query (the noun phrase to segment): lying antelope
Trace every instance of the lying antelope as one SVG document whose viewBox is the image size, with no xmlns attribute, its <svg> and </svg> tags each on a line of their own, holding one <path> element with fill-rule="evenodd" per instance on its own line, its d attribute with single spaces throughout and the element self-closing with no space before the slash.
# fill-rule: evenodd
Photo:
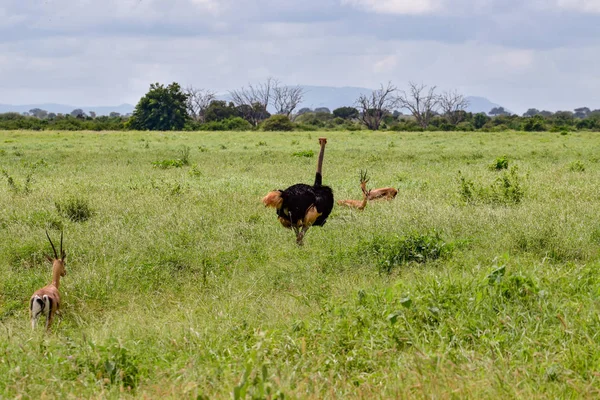
<svg viewBox="0 0 600 400">
<path fill-rule="evenodd" d="M 48 330 L 54 316 L 60 305 L 60 297 L 59 290 L 60 278 L 66 275 L 65 264 L 66 254 L 63 249 L 63 234 L 61 231 L 60 250 L 60 254 L 58 254 L 54 245 L 51 240 L 47 230 L 46 235 L 52 247 L 54 254 L 54 259 L 46 254 L 46 258 L 52 263 L 52 282 L 48 285 L 34 292 L 30 300 L 30 313 L 32 329 L 35 329 L 38 320 L 41 314 L 44 314 L 46 318 L 46 330 Z"/>
<path fill-rule="evenodd" d="M 395 198 L 398 192 L 398 190 L 394 188 L 390 187 L 384 187 L 386 188 L 382 188 L 374 189 L 370 190 L 367 195 L 368 200 L 385 199 L 386 199 L 390 200 Z"/>
<path fill-rule="evenodd" d="M 366 207 L 369 193 L 366 188 L 366 185 L 368 181 L 367 175 L 366 171 L 361 171 L 360 176 L 360 184 L 363 194 L 363 200 L 339 200 L 336 204 L 347 206 L 353 208 L 357 208 L 358 210 L 362 210 Z"/>
</svg>

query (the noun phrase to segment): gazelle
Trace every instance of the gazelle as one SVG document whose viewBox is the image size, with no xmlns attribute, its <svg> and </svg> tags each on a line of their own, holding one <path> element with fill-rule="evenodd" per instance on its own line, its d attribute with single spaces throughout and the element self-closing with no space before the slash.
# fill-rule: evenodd
<svg viewBox="0 0 600 400">
<path fill-rule="evenodd" d="M 366 207 L 369 193 L 366 188 L 366 185 L 369 179 L 367 177 L 367 172 L 360 171 L 360 183 L 361 189 L 363 193 L 363 200 L 339 200 L 336 204 L 347 206 L 353 208 L 357 208 L 358 210 L 362 210 Z"/>
<path fill-rule="evenodd" d="M 66 275 L 65 264 L 66 254 L 63 249 L 63 234 L 61 231 L 60 248 L 60 253 L 57 253 L 56 249 L 46 229 L 46 235 L 53 249 L 54 257 L 45 256 L 52 264 L 52 280 L 50 284 L 34 292 L 30 300 L 30 313 L 32 329 L 35 329 L 38 320 L 41 314 L 44 314 L 46 318 L 46 330 L 48 330 L 51 324 L 53 318 L 60 305 L 60 294 L 59 292 L 60 278 Z"/>
<path fill-rule="evenodd" d="M 368 200 L 384 199 L 388 199 L 390 200 L 396 197 L 398 190 L 394 188 L 390 187 L 385 188 L 373 189 L 369 191 L 368 198 Z"/>
</svg>

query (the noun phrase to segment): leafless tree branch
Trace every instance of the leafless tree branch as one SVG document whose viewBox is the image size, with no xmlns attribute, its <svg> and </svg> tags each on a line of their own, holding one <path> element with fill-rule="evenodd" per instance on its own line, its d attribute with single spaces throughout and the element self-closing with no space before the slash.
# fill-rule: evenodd
<svg viewBox="0 0 600 400">
<path fill-rule="evenodd" d="M 400 91 L 397 100 L 398 106 L 401 108 L 408 109 L 415 118 L 417 122 L 423 129 L 427 128 L 431 120 L 434 115 L 439 102 L 439 98 L 435 93 L 436 85 L 428 88 L 426 85 L 409 82 L 409 88 L 408 93 L 404 91 Z"/>
<path fill-rule="evenodd" d="M 447 91 L 442 93 L 439 97 L 439 104 L 440 108 L 444 115 L 448 118 L 449 122 L 455 125 L 459 123 L 464 119 L 465 115 L 465 111 L 469 105 L 469 101 L 461 94 L 459 94 L 455 91 Z"/>
<path fill-rule="evenodd" d="M 210 90 L 206 89 L 201 89 L 190 86 L 185 89 L 185 93 L 188 95 L 187 102 L 186 107 L 187 105 L 188 112 L 193 119 L 200 122 L 205 122 L 204 115 L 206 110 L 210 104 L 216 97 L 216 93 Z"/>
<path fill-rule="evenodd" d="M 241 111 L 244 116 L 244 118 L 256 125 L 267 115 L 267 108 L 270 102 L 274 87 L 278 86 L 278 81 L 270 77 L 263 83 L 259 83 L 257 86 L 249 85 L 238 90 L 231 91 L 230 96 L 232 101 Z"/>
<path fill-rule="evenodd" d="M 294 110 L 302 100 L 304 95 L 304 89 L 298 86 L 294 87 L 286 86 L 280 86 L 276 80 L 273 87 L 272 104 L 277 114 L 281 114 L 290 117 L 290 116 Z"/>
<path fill-rule="evenodd" d="M 371 130 L 378 130 L 380 126 L 384 116 L 392 110 L 396 104 L 396 100 L 393 95 L 398 89 L 389 81 L 386 86 L 381 85 L 380 89 L 372 91 L 369 95 L 361 94 L 356 102 L 357 107 L 360 111 L 360 115 L 359 119 Z"/>
</svg>

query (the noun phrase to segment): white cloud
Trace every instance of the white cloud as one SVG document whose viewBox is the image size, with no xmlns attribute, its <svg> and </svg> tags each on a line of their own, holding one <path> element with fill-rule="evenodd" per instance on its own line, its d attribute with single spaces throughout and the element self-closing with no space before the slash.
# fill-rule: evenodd
<svg viewBox="0 0 600 400">
<path fill-rule="evenodd" d="M 344 5 L 349 5 L 361 9 L 377 13 L 406 14 L 425 14 L 434 12 L 441 9 L 442 5 L 440 0 L 343 0 L 340 2 Z"/>
<path fill-rule="evenodd" d="M 585 12 L 589 12 L 600 13 L 600 0 L 555 0 L 557 8 L 560 8 L 574 11 Z"/>
</svg>

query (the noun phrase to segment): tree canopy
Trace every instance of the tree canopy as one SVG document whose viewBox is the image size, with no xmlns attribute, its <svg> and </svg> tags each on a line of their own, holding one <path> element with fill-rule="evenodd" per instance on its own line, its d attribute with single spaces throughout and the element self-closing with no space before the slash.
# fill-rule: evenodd
<svg viewBox="0 0 600 400">
<path fill-rule="evenodd" d="M 187 110 L 187 100 L 188 96 L 182 90 L 179 84 L 174 82 L 166 87 L 158 83 L 154 83 L 150 85 L 150 89 L 140 100 L 136 106 L 132 116 L 128 122 L 128 127 L 132 129 L 143 130 L 182 130 L 189 117 Z"/>
</svg>

